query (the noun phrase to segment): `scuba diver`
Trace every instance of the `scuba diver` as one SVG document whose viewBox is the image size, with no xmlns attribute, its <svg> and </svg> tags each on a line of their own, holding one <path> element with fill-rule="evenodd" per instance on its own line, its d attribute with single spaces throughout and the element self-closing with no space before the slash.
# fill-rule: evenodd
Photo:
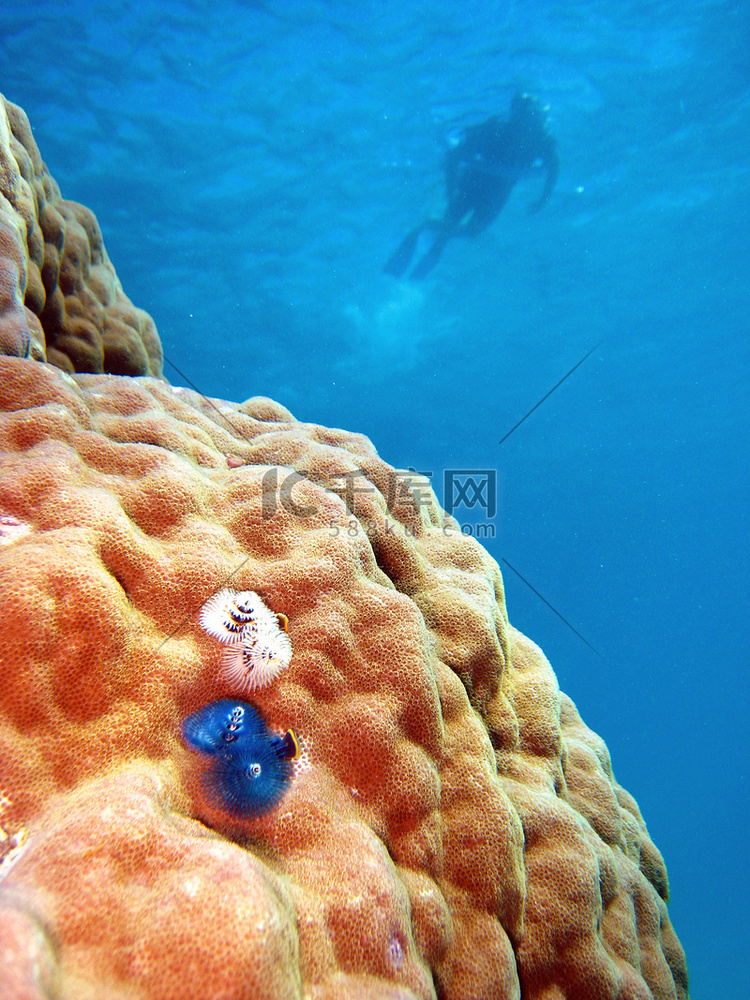
<svg viewBox="0 0 750 1000">
<path fill-rule="evenodd" d="M 545 110 L 537 99 L 527 94 L 516 94 L 512 99 L 509 117 L 505 120 L 496 115 L 481 124 L 466 128 L 459 142 L 447 151 L 445 166 L 448 204 L 442 219 L 428 219 L 407 235 L 386 264 L 384 271 L 400 279 L 407 272 L 423 231 L 433 231 L 435 235 L 431 245 L 409 276 L 417 280 L 424 278 L 437 263 L 447 242 L 454 237 L 473 237 L 483 232 L 499 214 L 517 181 L 542 169 L 545 173 L 545 183 L 540 197 L 529 205 L 529 214 L 537 211 L 548 201 L 557 180 L 559 164 L 555 141 L 548 132 Z"/>
</svg>

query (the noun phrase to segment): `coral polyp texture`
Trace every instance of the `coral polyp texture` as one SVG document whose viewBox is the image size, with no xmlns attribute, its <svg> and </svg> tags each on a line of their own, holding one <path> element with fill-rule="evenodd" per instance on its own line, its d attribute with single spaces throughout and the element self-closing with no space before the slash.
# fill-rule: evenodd
<svg viewBox="0 0 750 1000">
<path fill-rule="evenodd" d="M 238 404 L 206 399 L 157 379 L 67 373 L 32 360 L 0 358 L 0 512 L 7 543 L 0 546 L 0 943 L 6 998 L 268 1000 L 510 1000 L 687 998 L 685 958 L 668 919 L 668 875 L 633 798 L 616 782 L 605 744 L 582 721 L 539 648 L 509 625 L 499 566 L 438 507 L 427 485 L 386 465 L 363 436 L 298 422 L 282 407 L 262 397 Z M 287 668 L 252 697 L 270 731 L 298 733 L 307 759 L 271 809 L 256 816 L 228 778 L 218 796 L 205 795 L 204 774 L 216 738 L 200 722 L 198 752 L 182 738 L 182 723 L 193 713 L 239 694 L 221 667 L 224 645 L 200 626 L 200 608 L 230 581 L 236 592 L 260 592 L 267 606 L 288 616 L 295 655 Z"/>
<path fill-rule="evenodd" d="M 0 354 L 48 361 L 69 372 L 105 372 L 129 375 L 161 375 L 163 358 L 160 341 L 152 318 L 127 299 L 104 247 L 101 231 L 93 213 L 81 204 L 63 199 L 59 188 L 43 162 L 25 112 L 0 95 L 0 331 Z"/>
</svg>

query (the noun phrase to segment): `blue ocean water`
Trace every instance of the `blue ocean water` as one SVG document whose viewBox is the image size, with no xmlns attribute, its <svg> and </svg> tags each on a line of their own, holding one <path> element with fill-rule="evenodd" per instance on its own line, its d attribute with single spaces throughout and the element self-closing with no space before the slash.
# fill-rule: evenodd
<svg viewBox="0 0 750 1000">
<path fill-rule="evenodd" d="M 634 794 L 670 869 L 672 920 L 687 952 L 693 997 L 750 997 L 747 831 L 750 815 L 748 791 L 747 566 L 750 217 L 750 11 L 737 0 L 607 0 L 455 3 L 451 0 L 285 0 L 18 2 L 0 6 L 0 91 L 27 111 L 44 158 L 66 196 L 94 209 L 126 294 L 155 317 L 168 359 L 207 394 L 238 400 L 268 394 L 303 419 L 365 432 L 388 462 L 429 472 L 440 496 L 446 470 L 496 470 L 498 502 L 494 517 L 478 505 L 455 514 L 473 531 L 482 522 L 489 551 L 514 566 L 599 653 L 592 651 L 504 564 L 510 620 L 542 646 L 587 723 L 607 740 L 618 780 Z M 405 231 L 443 206 L 442 158 L 448 141 L 464 126 L 505 111 L 515 90 L 530 90 L 548 103 L 562 166 L 556 192 L 539 215 L 526 215 L 541 182 L 520 181 L 497 223 L 475 240 L 451 243 L 427 282 L 397 282 L 381 269 Z M 595 352 L 501 445 L 506 432 L 596 344 Z"/>
</svg>

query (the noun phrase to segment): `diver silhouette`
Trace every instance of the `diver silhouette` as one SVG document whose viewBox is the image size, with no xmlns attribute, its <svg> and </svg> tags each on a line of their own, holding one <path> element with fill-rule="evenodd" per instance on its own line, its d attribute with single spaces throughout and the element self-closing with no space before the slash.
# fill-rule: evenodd
<svg viewBox="0 0 750 1000">
<path fill-rule="evenodd" d="M 465 129 L 459 142 L 447 151 L 445 163 L 446 185 L 448 204 L 442 219 L 429 218 L 407 235 L 387 262 L 384 271 L 400 279 L 407 271 L 424 231 L 434 231 L 435 235 L 431 245 L 410 275 L 411 279 L 421 280 L 433 269 L 448 241 L 455 237 L 473 237 L 483 232 L 496 218 L 506 202 L 515 183 L 523 177 L 544 170 L 545 180 L 541 196 L 529 205 L 529 214 L 537 211 L 548 201 L 557 180 L 559 164 L 555 141 L 548 131 L 545 110 L 537 99 L 525 93 L 513 96 L 507 120 L 495 115 L 483 123 Z"/>
</svg>

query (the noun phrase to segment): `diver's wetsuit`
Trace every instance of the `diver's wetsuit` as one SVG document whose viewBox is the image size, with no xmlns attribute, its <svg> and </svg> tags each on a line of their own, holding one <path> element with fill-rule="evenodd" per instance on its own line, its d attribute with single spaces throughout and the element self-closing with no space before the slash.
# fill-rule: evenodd
<svg viewBox="0 0 750 1000">
<path fill-rule="evenodd" d="M 491 224 L 500 212 L 516 182 L 538 169 L 545 171 L 545 184 L 540 198 L 529 206 L 529 212 L 536 212 L 549 199 L 557 179 L 559 164 L 554 138 L 547 132 L 544 113 L 538 102 L 528 95 L 515 95 L 508 120 L 493 116 L 483 123 L 466 129 L 460 142 L 448 151 L 445 164 L 448 205 L 442 219 L 428 219 L 406 236 L 385 266 L 385 272 L 400 278 L 408 268 L 422 232 L 432 229 L 436 234 L 432 244 L 410 275 L 414 279 L 424 278 L 437 263 L 447 242 L 454 237 L 478 235 Z"/>
</svg>

